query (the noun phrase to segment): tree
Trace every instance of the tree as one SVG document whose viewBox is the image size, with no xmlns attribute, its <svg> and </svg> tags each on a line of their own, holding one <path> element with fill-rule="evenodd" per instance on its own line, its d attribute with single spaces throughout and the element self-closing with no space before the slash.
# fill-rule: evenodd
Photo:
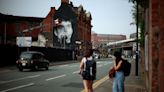
<svg viewBox="0 0 164 92">
<path fill-rule="evenodd" d="M 138 27 L 140 31 L 140 36 L 138 41 L 139 41 L 141 47 L 145 46 L 144 45 L 144 39 L 145 25 L 145 18 L 146 20 L 145 15 L 145 11 L 147 7 L 148 9 L 148 0 L 130 0 L 128 1 L 134 4 L 132 11 L 132 16 L 134 20 L 134 23 L 131 24 L 136 24 L 138 21 Z M 138 17 L 137 15 L 138 12 Z"/>
</svg>

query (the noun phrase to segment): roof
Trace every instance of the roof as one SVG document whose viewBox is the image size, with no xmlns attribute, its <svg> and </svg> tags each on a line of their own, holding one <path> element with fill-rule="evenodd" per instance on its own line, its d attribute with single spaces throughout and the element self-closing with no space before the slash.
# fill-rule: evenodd
<svg viewBox="0 0 164 92">
<path fill-rule="evenodd" d="M 37 51 L 24 51 L 20 54 L 25 53 L 30 53 L 34 54 L 37 53 L 43 55 L 45 55 L 41 52 Z"/>
<path fill-rule="evenodd" d="M 72 8 L 69 4 L 65 3 L 62 3 L 60 7 L 59 7 L 57 11 L 56 9 L 56 13 L 54 15 L 54 19 L 60 18 L 58 19 L 62 20 L 65 20 L 76 19 L 76 15 Z"/>
<path fill-rule="evenodd" d="M 23 21 L 27 20 L 25 21 L 36 21 L 40 22 L 43 21 L 44 18 L 38 17 L 33 17 L 21 16 L 9 15 L 0 13 L 0 19 L 3 19 L 0 21 L 11 21 L 14 20 L 12 21 L 18 20 Z"/>
<path fill-rule="evenodd" d="M 124 43 L 137 41 L 136 40 L 135 38 L 131 38 L 131 39 L 122 40 L 113 42 L 108 43 L 107 46 L 119 44 Z"/>
</svg>

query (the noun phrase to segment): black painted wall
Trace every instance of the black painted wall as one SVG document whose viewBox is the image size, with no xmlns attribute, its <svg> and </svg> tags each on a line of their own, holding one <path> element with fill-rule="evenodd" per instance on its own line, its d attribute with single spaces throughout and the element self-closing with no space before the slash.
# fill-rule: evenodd
<svg viewBox="0 0 164 92">
<path fill-rule="evenodd" d="M 16 61 L 18 58 L 21 52 L 24 51 L 28 50 L 37 51 L 43 52 L 48 60 L 50 60 L 50 62 L 58 62 L 63 61 L 72 60 L 72 50 L 60 49 L 53 48 L 37 47 L 28 47 L 30 48 L 23 47 L 19 47 L 15 45 L 0 45 L 0 67 L 10 65 L 15 65 Z"/>
</svg>

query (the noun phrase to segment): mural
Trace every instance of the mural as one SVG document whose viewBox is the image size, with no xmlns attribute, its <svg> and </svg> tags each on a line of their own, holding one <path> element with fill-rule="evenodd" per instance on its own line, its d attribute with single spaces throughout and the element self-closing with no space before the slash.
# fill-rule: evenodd
<svg viewBox="0 0 164 92">
<path fill-rule="evenodd" d="M 54 31 L 55 40 L 54 38 L 56 45 L 57 46 L 64 46 L 64 48 L 67 44 L 71 44 L 71 40 L 73 32 L 72 23 L 69 21 L 62 21 L 57 25 L 59 26 L 55 27 L 53 33 Z"/>
</svg>

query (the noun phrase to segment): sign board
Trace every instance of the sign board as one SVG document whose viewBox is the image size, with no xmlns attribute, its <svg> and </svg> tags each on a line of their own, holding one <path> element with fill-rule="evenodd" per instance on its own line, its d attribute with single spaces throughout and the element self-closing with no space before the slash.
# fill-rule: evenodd
<svg viewBox="0 0 164 92">
<path fill-rule="evenodd" d="M 20 47 L 31 47 L 32 43 L 32 37 L 17 37 L 16 40 L 16 44 Z"/>
<path fill-rule="evenodd" d="M 82 44 L 82 42 L 80 41 L 75 41 L 76 44 Z"/>
</svg>

